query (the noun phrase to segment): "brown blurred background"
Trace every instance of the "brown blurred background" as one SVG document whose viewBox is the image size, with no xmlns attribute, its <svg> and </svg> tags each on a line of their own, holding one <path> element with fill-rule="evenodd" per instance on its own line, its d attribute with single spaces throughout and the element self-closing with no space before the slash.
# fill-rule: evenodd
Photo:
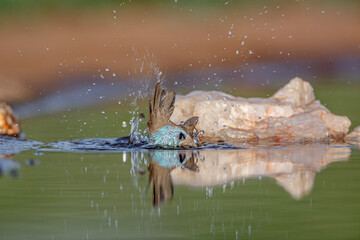
<svg viewBox="0 0 360 240">
<path fill-rule="evenodd" d="M 76 96 L 87 95 L 98 86 L 106 86 L 96 95 L 96 99 L 106 99 L 108 95 L 127 94 L 124 89 L 141 80 L 163 77 L 168 85 L 188 89 L 199 88 L 213 89 L 253 87 L 263 87 L 283 84 L 293 77 L 300 76 L 313 83 L 326 83 L 335 82 L 348 83 L 359 82 L 360 70 L 360 1 L 156 1 L 118 1 L 74 0 L 60 1 L 3 0 L 0 4 L 1 9 L 0 26 L 0 100 L 19 105 L 50 96 L 80 89 Z"/>
</svg>

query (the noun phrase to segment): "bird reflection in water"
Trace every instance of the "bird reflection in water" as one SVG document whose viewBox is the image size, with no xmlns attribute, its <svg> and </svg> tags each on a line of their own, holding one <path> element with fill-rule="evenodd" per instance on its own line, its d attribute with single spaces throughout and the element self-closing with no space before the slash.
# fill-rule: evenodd
<svg viewBox="0 0 360 240">
<path fill-rule="evenodd" d="M 176 168 L 185 169 L 195 172 L 199 171 L 197 164 L 197 153 L 195 152 L 174 150 L 157 150 L 155 151 L 150 151 L 149 156 L 150 160 L 148 165 L 149 177 L 148 188 L 152 182 L 152 195 L 153 205 L 156 206 L 166 201 L 172 200 L 174 193 L 174 186 L 171 174 L 171 171 Z"/>
</svg>

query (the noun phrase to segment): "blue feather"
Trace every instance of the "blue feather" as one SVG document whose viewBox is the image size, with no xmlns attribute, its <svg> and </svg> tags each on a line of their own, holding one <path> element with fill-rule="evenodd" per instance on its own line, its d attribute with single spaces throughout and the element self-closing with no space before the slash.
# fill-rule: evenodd
<svg viewBox="0 0 360 240">
<path fill-rule="evenodd" d="M 181 132 L 187 139 L 189 136 L 184 130 L 177 127 L 167 126 L 161 128 L 155 132 L 151 134 L 151 139 L 150 139 L 153 144 L 164 146 L 168 146 L 175 147 L 180 146 L 183 140 L 182 141 L 179 137 Z"/>
</svg>

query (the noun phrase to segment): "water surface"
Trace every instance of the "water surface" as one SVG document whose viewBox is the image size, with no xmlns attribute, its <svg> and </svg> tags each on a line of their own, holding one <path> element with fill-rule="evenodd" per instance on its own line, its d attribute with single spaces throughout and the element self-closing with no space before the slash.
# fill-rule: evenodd
<svg viewBox="0 0 360 240">
<path fill-rule="evenodd" d="M 254 144 L 246 143 L 237 148 L 227 145 L 183 151 L 145 148 L 127 148 L 116 144 L 116 137 L 123 136 L 129 132 L 129 120 L 131 116 L 126 108 L 120 109 L 118 105 L 84 111 L 70 110 L 66 112 L 23 121 L 24 137 L 37 141 L 11 141 L 0 138 L 0 239 L 221 239 L 360 239 L 360 149 L 345 143 L 278 144 Z M 334 99 L 322 92 L 327 106 L 336 113 L 346 115 L 358 126 L 360 118 L 353 103 L 360 101 L 358 93 Z M 127 122 L 127 127 L 120 127 L 123 121 Z M 139 111 L 147 111 L 141 105 Z M 81 140 L 68 142 L 75 139 Z"/>
<path fill-rule="evenodd" d="M 36 151 L 25 151 L 10 158 L 0 160 L 3 175 L 0 180 L 0 239 L 107 239 L 134 238 L 227 239 L 358 239 L 360 235 L 360 150 L 346 145 L 302 145 L 264 148 L 253 148 L 230 150 L 201 150 L 196 152 L 171 150 L 150 150 L 115 152 L 86 151 L 68 152 Z M 155 207 L 153 203 L 153 191 L 152 184 L 162 187 L 164 192 L 171 186 L 170 180 L 174 186 L 172 196 Z M 188 167 L 178 161 L 179 154 L 191 157 L 194 153 L 196 158 Z M 150 163 L 159 166 L 152 174 L 152 179 L 148 189 L 149 174 L 148 167 Z M 171 156 L 176 160 L 166 166 L 160 159 Z"/>
</svg>

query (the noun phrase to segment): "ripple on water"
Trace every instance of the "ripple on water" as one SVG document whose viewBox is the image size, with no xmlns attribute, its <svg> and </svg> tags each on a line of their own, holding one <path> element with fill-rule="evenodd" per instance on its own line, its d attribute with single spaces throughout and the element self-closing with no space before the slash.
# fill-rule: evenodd
<svg viewBox="0 0 360 240">
<path fill-rule="evenodd" d="M 120 152 L 127 151 L 137 151 L 162 149 L 175 150 L 184 150 L 180 148 L 164 148 L 147 143 L 146 139 L 142 139 L 135 143 L 129 144 L 129 136 L 118 138 L 93 138 L 65 141 L 61 141 L 46 143 L 5 136 L 0 136 L 0 155 L 18 154 L 24 151 L 31 150 L 54 152 L 98 151 Z M 301 147 L 302 146 L 309 146 L 309 145 L 320 148 L 335 148 L 337 147 L 342 148 L 346 147 L 351 148 L 357 148 L 354 146 L 342 143 L 339 144 L 329 143 L 325 141 L 306 143 L 291 142 L 277 143 L 269 141 L 263 142 L 265 141 L 254 144 L 241 142 L 223 143 L 202 143 L 201 146 L 195 148 L 187 149 L 186 150 L 196 150 L 194 151 L 211 149 L 218 150 L 224 150 L 247 149 L 251 148 L 275 150 L 276 149 L 282 149 L 293 146 Z"/>
</svg>

